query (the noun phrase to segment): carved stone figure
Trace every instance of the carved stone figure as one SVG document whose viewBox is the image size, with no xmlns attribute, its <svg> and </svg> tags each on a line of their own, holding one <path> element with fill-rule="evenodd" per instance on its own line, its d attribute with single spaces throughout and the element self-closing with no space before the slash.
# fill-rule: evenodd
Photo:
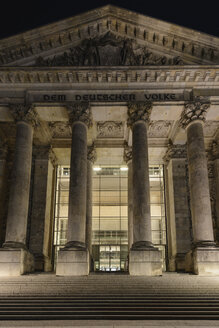
<svg viewBox="0 0 219 328">
<path fill-rule="evenodd" d="M 51 58 L 44 59 L 41 57 L 36 58 L 36 66 L 117 66 L 126 65 L 131 66 L 136 65 L 140 66 L 149 65 L 183 65 L 183 60 L 179 57 L 168 58 L 167 56 L 161 56 L 150 51 L 145 47 L 140 47 L 131 39 L 118 37 L 108 31 L 104 36 L 91 39 L 86 39 L 82 41 L 80 45 L 70 49 L 61 55 L 57 55 Z"/>
</svg>

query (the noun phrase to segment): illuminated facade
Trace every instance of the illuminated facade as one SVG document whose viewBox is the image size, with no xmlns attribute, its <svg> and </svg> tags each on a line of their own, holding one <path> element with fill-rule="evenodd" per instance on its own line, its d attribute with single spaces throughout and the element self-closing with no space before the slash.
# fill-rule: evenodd
<svg viewBox="0 0 219 328">
<path fill-rule="evenodd" d="M 132 275 L 161 275 L 163 271 L 184 271 L 199 274 L 219 274 L 218 230 L 219 226 L 219 66 L 219 39 L 112 6 L 106 6 L 99 9 L 13 37 L 0 41 L 0 263 L 0 275 L 17 275 L 34 271 L 56 271 L 56 275 L 88 275 L 90 271 L 125 271 Z"/>
</svg>

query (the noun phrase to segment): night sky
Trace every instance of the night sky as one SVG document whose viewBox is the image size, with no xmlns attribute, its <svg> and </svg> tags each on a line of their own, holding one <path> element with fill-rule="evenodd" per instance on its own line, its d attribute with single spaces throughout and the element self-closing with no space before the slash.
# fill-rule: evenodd
<svg viewBox="0 0 219 328">
<path fill-rule="evenodd" d="M 82 0 L 37 0 L 39 1 L 31 0 L 27 1 L 17 0 L 1 0 L 0 13 L 0 38 L 4 38 L 13 35 L 63 19 L 73 16 L 91 9 L 103 6 L 110 3 L 139 13 L 169 22 L 184 26 L 203 32 L 214 35 L 219 37 L 219 11 L 217 7 L 217 1 L 199 0 L 185 0 L 171 1 L 145 0 L 119 1 L 92 0 L 88 1 Z"/>
</svg>

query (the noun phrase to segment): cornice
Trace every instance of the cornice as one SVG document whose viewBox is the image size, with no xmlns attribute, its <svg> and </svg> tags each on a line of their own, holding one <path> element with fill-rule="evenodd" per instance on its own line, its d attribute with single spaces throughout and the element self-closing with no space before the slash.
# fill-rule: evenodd
<svg viewBox="0 0 219 328">
<path fill-rule="evenodd" d="M 35 84 L 66 84 L 95 83 L 100 84 L 133 83 L 162 84 L 166 85 L 174 83 L 174 88 L 178 84 L 181 86 L 192 84 L 194 86 L 202 85 L 206 86 L 214 83 L 214 86 L 219 84 L 219 65 L 215 65 L 214 67 L 208 66 L 162 66 L 134 67 L 112 67 L 108 68 L 104 67 L 91 67 L 85 68 L 81 67 L 75 68 L 64 67 L 60 68 L 55 67 L 51 68 L 25 67 L 20 68 L 14 67 L 1 67 L 0 72 L 0 85 L 23 85 L 25 86 Z"/>
<path fill-rule="evenodd" d="M 99 36 L 109 31 L 116 34 L 145 44 L 146 46 L 158 48 L 162 51 L 178 55 L 182 55 L 191 63 L 197 63 L 210 64 L 219 62 L 219 38 L 215 37 L 156 19 L 110 5 L 81 14 L 68 19 L 38 28 L 0 41 L 0 65 L 7 65 L 14 64 L 19 65 L 26 64 L 33 62 L 37 56 L 50 56 L 54 50 L 61 49 L 77 44 L 84 39 Z"/>
</svg>

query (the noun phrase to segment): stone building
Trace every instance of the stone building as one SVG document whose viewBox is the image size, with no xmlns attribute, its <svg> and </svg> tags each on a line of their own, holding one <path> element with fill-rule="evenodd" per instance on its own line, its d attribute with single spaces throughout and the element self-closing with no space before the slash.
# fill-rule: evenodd
<svg viewBox="0 0 219 328">
<path fill-rule="evenodd" d="M 128 271 L 132 275 L 161 275 L 163 271 L 184 271 L 199 274 L 219 274 L 219 266 L 219 157 L 219 39 L 211 36 L 112 6 L 106 6 L 72 18 L 5 39 L 0 41 L 0 264 L 0 275 L 17 275 L 34 271 L 56 271 L 56 275 L 87 275 L 91 271 Z"/>
</svg>

